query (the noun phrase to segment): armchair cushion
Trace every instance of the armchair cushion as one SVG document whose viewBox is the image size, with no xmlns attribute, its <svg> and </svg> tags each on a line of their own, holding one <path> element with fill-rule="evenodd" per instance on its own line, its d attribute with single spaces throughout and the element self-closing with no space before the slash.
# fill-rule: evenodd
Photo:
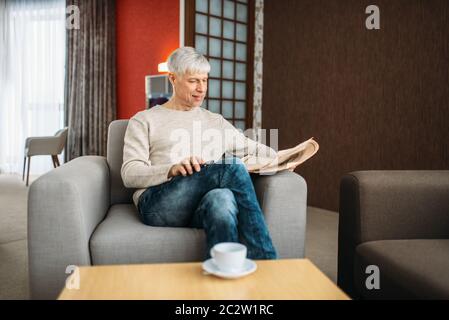
<svg viewBox="0 0 449 320">
<path fill-rule="evenodd" d="M 200 261 L 204 259 L 205 245 L 205 238 L 204 231 L 200 229 L 184 228 L 153 227 L 145 225 L 139 220 L 137 210 L 133 204 L 118 204 L 111 207 L 106 219 L 98 226 L 93 235 L 90 242 L 90 247 L 92 259 L 92 264 L 96 265 L 107 264 L 127 264 L 146 263 L 169 262 L 183 262 Z"/>
<path fill-rule="evenodd" d="M 388 240 L 367 242 L 358 246 L 356 252 L 355 273 L 357 290 L 364 298 L 379 299 L 394 299 L 399 297 L 410 299 L 449 299 L 449 239 L 416 239 L 414 240 Z M 369 290 L 364 285 L 369 274 L 365 273 L 367 265 L 375 265 L 379 267 L 380 279 L 380 290 L 373 289 Z"/>
</svg>

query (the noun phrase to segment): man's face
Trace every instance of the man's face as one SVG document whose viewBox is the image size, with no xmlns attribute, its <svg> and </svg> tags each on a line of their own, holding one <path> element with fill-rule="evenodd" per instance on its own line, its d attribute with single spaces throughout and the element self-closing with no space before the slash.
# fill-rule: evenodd
<svg viewBox="0 0 449 320">
<path fill-rule="evenodd" d="M 205 97 L 207 90 L 208 73 L 187 73 L 181 76 L 174 74 L 170 74 L 170 78 L 174 87 L 175 95 L 179 102 L 190 107 L 196 107 L 201 106 Z"/>
</svg>

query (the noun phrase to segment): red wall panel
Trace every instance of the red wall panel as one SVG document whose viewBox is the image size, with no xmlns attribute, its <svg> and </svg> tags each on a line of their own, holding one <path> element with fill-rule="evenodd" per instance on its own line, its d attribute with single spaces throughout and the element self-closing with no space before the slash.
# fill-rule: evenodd
<svg viewBox="0 0 449 320">
<path fill-rule="evenodd" d="M 145 75 L 158 74 L 157 69 L 158 63 L 165 61 L 169 54 L 179 46 L 179 0 L 117 0 L 117 29 L 116 33 L 117 39 L 117 119 L 127 119 L 131 117 L 137 112 L 145 108 Z"/>
</svg>

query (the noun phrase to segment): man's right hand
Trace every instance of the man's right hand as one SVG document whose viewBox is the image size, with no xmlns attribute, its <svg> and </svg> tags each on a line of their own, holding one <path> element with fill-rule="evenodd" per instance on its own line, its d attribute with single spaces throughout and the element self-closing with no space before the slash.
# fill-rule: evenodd
<svg viewBox="0 0 449 320">
<path fill-rule="evenodd" d="M 180 175 L 187 176 L 188 173 L 188 175 L 192 175 L 194 171 L 198 172 L 201 170 L 200 165 L 205 163 L 205 162 L 202 158 L 194 156 L 192 156 L 185 159 L 178 164 L 173 165 L 170 169 L 168 174 L 168 178 L 169 178 Z"/>
</svg>

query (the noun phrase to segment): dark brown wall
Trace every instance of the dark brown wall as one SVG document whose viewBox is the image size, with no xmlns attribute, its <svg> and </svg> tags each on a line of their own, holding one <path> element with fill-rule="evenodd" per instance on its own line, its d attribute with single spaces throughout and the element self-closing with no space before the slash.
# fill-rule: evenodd
<svg viewBox="0 0 449 320">
<path fill-rule="evenodd" d="M 264 17 L 263 128 L 279 128 L 279 148 L 290 147 L 313 136 L 320 144 L 320 151 L 296 171 L 306 179 L 309 189 L 308 204 L 337 211 L 340 178 L 345 173 L 357 170 L 390 169 L 449 169 L 449 1 L 385 0 L 365 1 L 351 0 L 265 0 Z M 370 31 L 365 28 L 365 8 L 372 3 L 380 7 L 381 30 Z"/>
</svg>

